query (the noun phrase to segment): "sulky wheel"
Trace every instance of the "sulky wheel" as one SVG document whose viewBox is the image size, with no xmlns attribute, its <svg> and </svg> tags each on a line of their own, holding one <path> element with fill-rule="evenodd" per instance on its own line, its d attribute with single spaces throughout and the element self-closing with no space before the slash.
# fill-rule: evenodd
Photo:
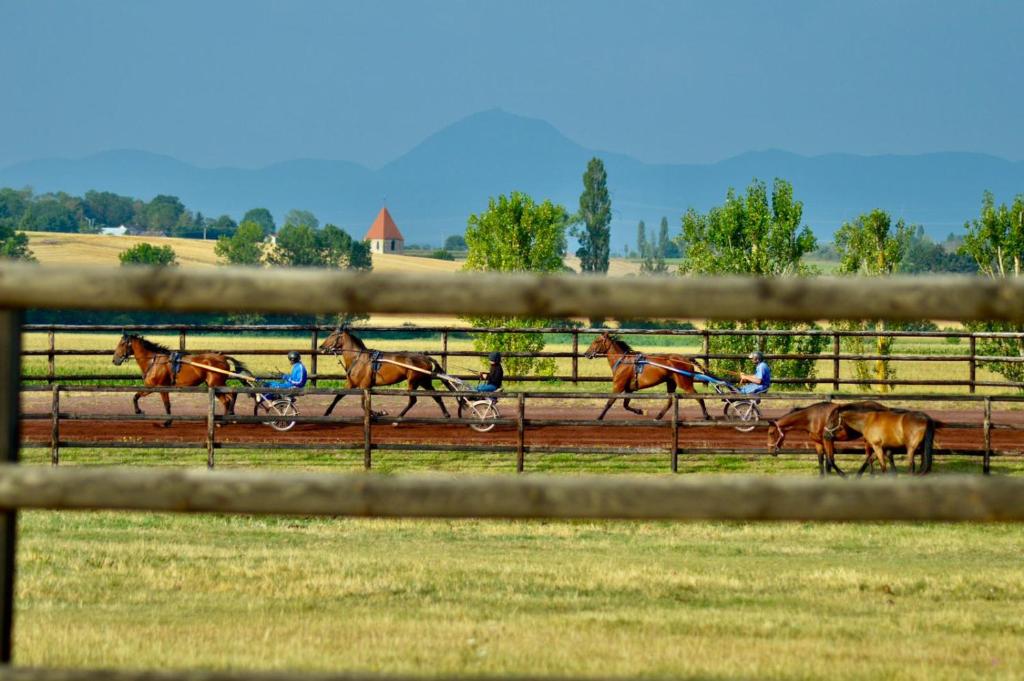
<svg viewBox="0 0 1024 681">
<path fill-rule="evenodd" d="M 500 417 L 496 407 L 490 400 L 471 402 L 469 406 L 472 413 L 472 418 L 479 422 L 470 424 L 471 428 L 478 432 L 487 432 L 493 429 L 495 425 L 494 420 Z"/>
<path fill-rule="evenodd" d="M 295 424 L 294 417 L 298 415 L 297 410 L 292 402 L 286 399 L 277 399 L 268 408 L 268 414 L 283 417 L 281 420 L 269 421 L 268 424 L 274 429 L 282 432 L 290 430 Z"/>
<path fill-rule="evenodd" d="M 761 416 L 758 406 L 753 400 L 740 400 L 738 401 L 731 401 L 726 404 L 724 412 L 727 419 L 733 421 L 744 422 L 744 425 L 739 425 L 735 426 L 736 430 L 743 432 L 750 432 L 757 426 L 753 422 L 760 420 Z M 749 425 L 745 422 L 750 422 Z"/>
</svg>

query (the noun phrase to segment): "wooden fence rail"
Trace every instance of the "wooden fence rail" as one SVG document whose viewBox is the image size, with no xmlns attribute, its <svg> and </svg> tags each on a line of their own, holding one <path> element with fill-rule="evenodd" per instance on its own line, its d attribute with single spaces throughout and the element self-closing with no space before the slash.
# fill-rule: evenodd
<svg viewBox="0 0 1024 681">
<path fill-rule="evenodd" d="M 143 469 L 46 468 L 0 464 L 0 509 L 110 510 L 377 517 L 604 519 L 655 520 L 834 521 L 915 520 L 958 522 L 1024 522 L 1024 479 L 1011 477 L 945 476 L 914 480 L 876 480 L 871 485 L 812 479 L 757 476 L 709 476 L 678 478 L 636 478 L 625 476 L 379 476 L 363 474 L 319 474 Z"/>
</svg>

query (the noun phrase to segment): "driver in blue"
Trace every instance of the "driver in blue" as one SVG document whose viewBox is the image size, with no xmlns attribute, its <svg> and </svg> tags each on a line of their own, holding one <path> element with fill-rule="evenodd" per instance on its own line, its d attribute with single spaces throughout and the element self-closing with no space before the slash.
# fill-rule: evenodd
<svg viewBox="0 0 1024 681">
<path fill-rule="evenodd" d="M 741 385 L 740 392 L 747 394 L 754 394 L 766 392 L 769 388 L 771 384 L 771 371 L 768 365 L 764 360 L 763 354 L 759 351 L 754 351 L 747 357 L 756 363 L 754 374 L 740 374 Z"/>
<path fill-rule="evenodd" d="M 300 388 L 304 387 L 308 379 L 308 373 L 305 366 L 301 363 L 301 355 L 295 350 L 288 352 L 287 357 L 292 366 L 289 374 L 282 374 L 282 380 L 267 383 L 267 387 L 280 388 Z"/>
</svg>

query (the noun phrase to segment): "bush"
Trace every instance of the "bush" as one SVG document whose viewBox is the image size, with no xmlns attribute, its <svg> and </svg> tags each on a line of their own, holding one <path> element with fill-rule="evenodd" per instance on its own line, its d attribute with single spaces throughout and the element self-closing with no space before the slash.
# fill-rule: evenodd
<svg viewBox="0 0 1024 681">
<path fill-rule="evenodd" d="M 709 353 L 746 355 L 757 349 L 766 355 L 781 354 L 820 354 L 827 342 L 827 337 L 820 335 L 798 336 L 789 335 L 773 336 L 752 336 L 712 335 L 709 340 Z M 812 379 L 816 377 L 815 359 L 769 360 L 774 379 Z M 819 329 L 817 325 L 791 322 L 755 323 L 715 322 L 708 325 L 708 329 L 767 330 L 785 330 L 806 331 Z M 727 374 L 751 368 L 743 363 L 748 360 L 728 359 L 717 359 L 709 362 L 709 370 L 714 374 Z M 788 383 L 777 387 L 785 389 L 809 390 L 815 387 L 810 383 Z M 734 376 L 726 380 L 734 381 Z"/>
<path fill-rule="evenodd" d="M 119 253 L 119 259 L 122 265 L 140 265 L 177 266 L 176 255 L 171 246 L 154 246 L 148 243 L 140 243 Z"/>
</svg>

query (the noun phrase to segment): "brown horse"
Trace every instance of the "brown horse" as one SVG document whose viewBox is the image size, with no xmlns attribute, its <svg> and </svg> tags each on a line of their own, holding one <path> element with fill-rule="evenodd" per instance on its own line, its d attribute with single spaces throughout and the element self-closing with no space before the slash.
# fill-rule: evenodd
<svg viewBox="0 0 1024 681">
<path fill-rule="evenodd" d="M 906 448 L 911 473 L 928 474 L 932 466 L 934 434 L 937 423 L 928 415 L 920 411 L 890 410 L 879 411 L 851 409 L 842 406 L 831 415 L 827 428 L 836 431 L 842 427 L 851 428 L 861 433 L 871 450 L 867 455 L 862 471 L 869 465 L 873 457 L 877 460 L 883 473 L 887 471 L 886 462 L 887 450 L 900 447 Z M 915 469 L 915 457 L 918 447 L 922 446 L 920 472 Z M 832 456 L 833 444 L 830 438 L 825 438 L 824 444 L 827 455 Z"/>
<path fill-rule="evenodd" d="M 319 347 L 321 351 L 330 352 L 339 357 L 346 370 L 348 389 L 365 389 L 396 384 L 406 380 L 410 392 L 408 405 L 399 413 L 398 418 L 404 416 L 418 400 L 411 392 L 416 389 L 434 390 L 433 381 L 435 373 L 442 373 L 442 367 L 432 358 L 422 353 L 380 352 L 368 349 L 362 341 L 345 329 L 337 329 L 328 336 Z M 446 418 L 451 417 L 440 396 L 432 396 Z M 329 415 L 345 395 L 336 395 L 324 415 Z M 455 388 L 442 379 L 443 384 L 451 391 Z"/>
<path fill-rule="evenodd" d="M 818 458 L 819 474 L 823 476 L 833 470 L 842 477 L 846 474 L 835 464 L 834 455 L 826 458 L 824 442 L 826 435 L 830 435 L 833 440 L 847 441 L 859 438 L 861 434 L 844 424 L 831 433 L 825 433 L 829 419 L 840 406 L 852 409 L 870 409 L 882 411 L 887 409 L 883 404 L 871 401 L 864 401 L 842 405 L 830 402 L 819 402 L 806 407 L 794 409 L 780 418 L 771 421 L 768 428 L 768 445 L 775 455 L 781 447 L 789 430 L 806 430 L 815 448 Z M 870 451 L 865 444 L 865 452 Z"/>
<path fill-rule="evenodd" d="M 139 335 L 124 333 L 120 339 L 115 349 L 112 361 L 114 365 L 121 365 L 128 357 L 134 357 L 143 375 L 144 386 L 196 386 L 204 383 L 211 387 L 224 386 L 228 378 L 225 374 L 184 363 L 175 368 L 171 360 L 172 351 L 167 347 L 145 339 Z M 235 373 L 248 372 L 244 364 L 232 357 L 216 353 L 190 354 L 180 353 L 180 359 Z M 233 414 L 237 394 L 218 394 L 217 398 L 222 404 L 227 415 Z M 134 414 L 144 413 L 139 406 L 139 399 L 152 393 L 148 391 L 139 391 L 133 396 Z M 170 394 L 162 391 L 160 395 L 167 415 L 171 415 Z M 168 427 L 173 423 L 169 420 L 162 424 Z"/>
<path fill-rule="evenodd" d="M 670 398 L 655 420 L 661 419 L 672 405 L 672 395 L 677 387 L 687 392 L 696 394 L 693 376 L 681 374 L 646 362 L 636 363 L 641 354 L 632 349 L 629 344 L 605 331 L 590 346 L 584 356 L 589 360 L 601 355 L 606 356 L 612 371 L 612 389 L 614 393 L 633 392 L 665 383 Z M 691 373 L 701 370 L 692 359 L 676 354 L 644 354 L 644 358 L 649 361 Z M 645 411 L 629 406 L 630 398 L 624 398 L 623 406 L 626 410 L 641 415 Z M 616 398 L 610 398 L 597 420 L 602 420 L 613 404 Z M 703 399 L 698 399 L 705 420 L 711 420 Z"/>
</svg>

